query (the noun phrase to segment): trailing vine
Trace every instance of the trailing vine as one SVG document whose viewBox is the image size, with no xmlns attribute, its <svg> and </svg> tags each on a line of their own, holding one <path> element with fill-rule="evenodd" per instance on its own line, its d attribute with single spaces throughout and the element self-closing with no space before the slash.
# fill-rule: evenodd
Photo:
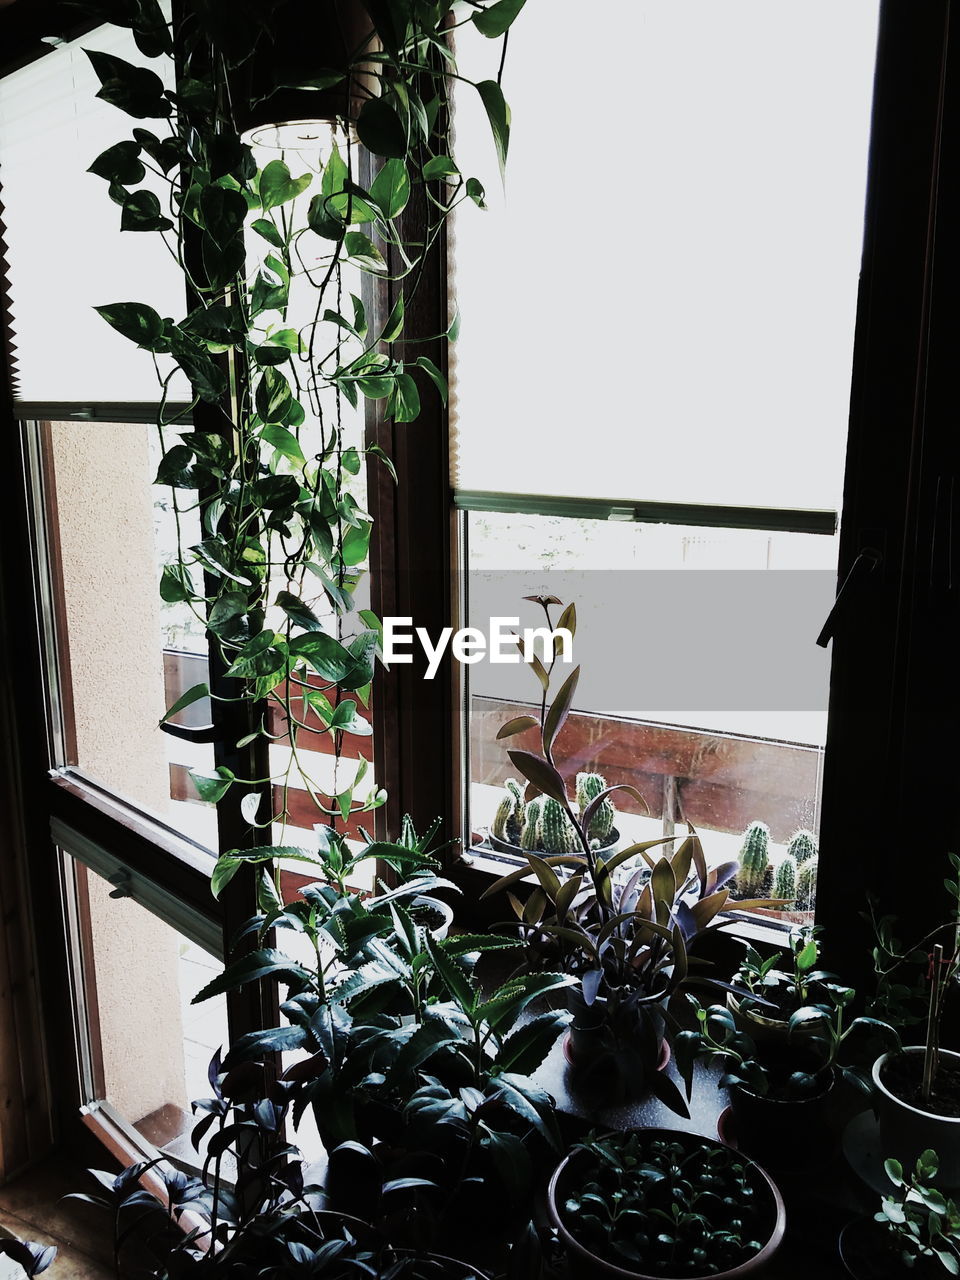
<svg viewBox="0 0 960 1280">
<path fill-rule="evenodd" d="M 384 418 L 408 424 L 420 413 L 421 392 L 447 398 L 445 375 L 427 356 L 408 356 L 412 343 L 457 335 L 410 334 L 404 315 L 447 218 L 463 201 L 485 204 L 482 183 L 461 173 L 450 148 L 451 83 L 472 84 L 486 111 L 501 167 L 509 144 L 509 111 L 500 87 L 504 56 L 496 49 L 497 78 L 475 83 L 458 74 L 453 36 L 466 26 L 501 45 L 525 0 L 371 0 L 328 4 L 345 38 L 346 54 L 317 47 L 315 68 L 291 84 L 270 54 L 280 25 L 294 20 L 287 0 L 182 0 L 170 22 L 158 0 L 112 0 L 80 6 L 94 19 L 130 28 L 141 55 L 158 61 L 166 76 L 102 52 L 87 51 L 105 100 L 135 119 L 132 133 L 94 159 L 90 170 L 105 179 L 125 232 L 159 234 L 182 272 L 191 306 L 182 319 L 163 317 L 146 301 L 121 301 L 97 308 L 104 321 L 153 356 L 160 385 L 158 418 L 163 454 L 156 481 L 171 488 L 179 551 L 160 581 L 162 600 L 191 608 L 213 638 L 231 685 L 223 696 L 279 709 L 279 723 L 260 713 L 255 731 L 233 746 L 289 738 L 289 765 L 278 780 L 284 800 L 279 812 L 258 819 L 255 795 L 244 801 L 243 818 L 253 826 L 288 819 L 287 790 L 297 776 L 325 822 L 335 825 L 384 802 L 385 792 L 358 793 L 368 766 L 362 756 L 354 778 L 331 786 L 311 777 L 298 742 L 305 730 L 330 734 L 338 762 L 344 737 L 372 732 L 358 705 L 368 705 L 379 641 L 379 620 L 355 598 L 368 553 L 371 521 L 352 490 L 365 461 L 395 471 L 382 449 L 348 440 L 344 414 L 380 400 Z M 263 99 L 288 89 L 339 95 L 337 136 L 325 126 L 322 151 L 256 155 L 243 128 Z M 401 283 L 388 317 L 377 319 L 351 275 Z M 221 765 L 215 776 L 192 775 L 202 799 L 219 802 L 239 779 Z M 191 384 L 191 404 L 177 409 L 170 391 L 178 369 Z M 168 709 L 164 721 L 211 692 L 198 683 Z M 415 239 L 404 231 L 403 213 L 413 198 L 424 211 Z M 187 536 L 187 516 L 200 522 L 200 539 Z M 189 419 L 199 405 L 204 427 L 195 431 Z M 373 161 L 361 170 L 361 144 Z M 359 36 L 342 23 L 345 9 Z"/>
</svg>

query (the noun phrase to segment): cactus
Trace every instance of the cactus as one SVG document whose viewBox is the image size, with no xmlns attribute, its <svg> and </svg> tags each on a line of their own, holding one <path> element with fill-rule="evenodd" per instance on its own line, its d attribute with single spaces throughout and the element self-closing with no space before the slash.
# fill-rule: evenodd
<svg viewBox="0 0 960 1280">
<path fill-rule="evenodd" d="M 788 853 L 779 864 L 775 870 L 772 894 L 773 898 L 790 900 L 794 899 L 796 892 L 797 870 L 797 863 L 794 857 Z"/>
<path fill-rule="evenodd" d="M 818 855 L 814 854 L 801 864 L 798 870 L 796 892 L 796 904 L 798 910 L 812 910 L 815 904 L 818 863 Z"/>
<path fill-rule="evenodd" d="M 508 841 L 508 822 L 513 816 L 515 804 L 514 796 L 509 792 L 504 795 L 499 804 L 490 828 L 492 836 L 504 841 Z"/>
<path fill-rule="evenodd" d="M 614 825 L 615 810 L 612 802 L 608 796 L 599 806 L 590 823 L 588 834 L 591 844 L 596 840 L 601 847 L 608 841 Z M 606 780 L 598 773 L 581 772 L 577 774 L 576 785 L 576 800 L 582 815 L 587 805 L 607 788 Z"/>
<path fill-rule="evenodd" d="M 512 778 L 508 778 L 505 783 L 506 790 L 511 794 L 514 800 L 514 806 L 512 816 L 512 821 L 508 822 L 508 830 L 510 834 L 510 838 L 513 843 L 519 843 L 525 819 L 525 808 L 524 789 L 521 783 Z"/>
<path fill-rule="evenodd" d="M 787 847 L 787 853 L 794 858 L 799 867 L 810 858 L 818 855 L 818 847 L 817 840 L 813 833 L 806 829 L 798 829 L 791 838 Z"/>
<path fill-rule="evenodd" d="M 528 802 L 525 807 L 525 818 L 520 841 L 521 849 L 535 851 L 539 850 L 539 824 L 543 801 L 543 797 L 535 797 Z"/>
<path fill-rule="evenodd" d="M 738 857 L 737 888 L 740 895 L 745 898 L 757 897 L 762 893 L 768 862 L 768 858 L 770 831 L 766 824 L 756 821 L 749 825 L 745 832 L 742 846 Z"/>
<path fill-rule="evenodd" d="M 577 849 L 578 843 L 575 829 L 565 811 L 558 801 L 547 796 L 543 801 L 539 822 L 540 845 L 545 853 L 556 855 L 573 852 Z"/>
</svg>

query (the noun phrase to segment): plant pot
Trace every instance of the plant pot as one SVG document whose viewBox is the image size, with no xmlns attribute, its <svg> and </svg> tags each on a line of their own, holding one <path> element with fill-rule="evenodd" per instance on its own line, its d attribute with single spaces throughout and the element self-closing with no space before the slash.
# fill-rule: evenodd
<svg viewBox="0 0 960 1280">
<path fill-rule="evenodd" d="M 813 1163 L 820 1164 L 829 1154 L 836 1142 L 833 1123 L 833 1092 L 837 1077 L 830 1071 L 824 1078 L 820 1092 L 802 1099 L 783 1099 L 760 1096 L 734 1084 L 729 1091 L 731 1120 L 737 1148 L 746 1154 L 775 1169 L 802 1169 Z"/>
<path fill-rule="evenodd" d="M 547 1198 L 548 1213 L 567 1255 L 571 1275 L 581 1280 L 611 1280 L 618 1277 L 624 1280 L 663 1280 L 667 1273 L 653 1270 L 627 1269 L 599 1257 L 578 1241 L 567 1227 L 560 1211 L 571 1189 L 582 1185 L 587 1170 L 588 1152 L 576 1151 L 566 1156 L 554 1172 L 549 1183 Z M 725 1271 L 711 1274 L 724 1280 L 754 1274 L 766 1265 L 778 1248 L 784 1236 L 786 1217 L 782 1198 L 775 1184 L 762 1167 L 751 1160 L 746 1160 L 754 1174 L 756 1188 L 765 1201 L 765 1219 L 769 1225 L 763 1237 L 763 1247 L 747 1261 Z M 683 1132 L 661 1129 L 644 1130 L 652 1141 L 664 1136 L 670 1140 L 700 1144 L 706 1143 L 719 1148 L 724 1144 Z M 689 1280 L 702 1280 L 701 1276 L 684 1271 Z"/>
<path fill-rule="evenodd" d="M 527 852 L 519 846 L 499 838 L 489 831 L 486 838 L 493 849 L 517 859 L 523 861 Z M 599 847 L 596 851 L 601 857 L 605 857 L 617 851 L 621 838 L 618 830 L 614 827 L 607 843 Z M 531 851 L 542 857 L 550 856 L 540 849 Z M 582 848 L 578 853 L 582 854 Z"/>
<path fill-rule="evenodd" d="M 756 1045 L 785 1044 L 788 1037 L 789 1024 L 786 1020 L 765 1016 L 743 1005 L 740 999 L 732 992 L 727 992 L 727 1006 L 734 1019 L 737 1029 L 750 1036 Z"/>
<path fill-rule="evenodd" d="M 838 1245 L 841 1260 L 848 1275 L 854 1280 L 886 1280 L 899 1275 L 909 1276 L 914 1280 L 943 1280 L 947 1273 L 938 1261 L 920 1258 L 908 1270 L 903 1262 L 899 1251 L 882 1225 L 872 1218 L 862 1217 L 847 1224 L 840 1233 Z"/>
<path fill-rule="evenodd" d="M 659 1004 L 642 1006 L 626 1031 L 612 1024 L 608 998 L 599 995 L 588 1007 L 578 986 L 569 990 L 567 1000 L 573 1019 L 563 1041 L 564 1055 L 572 1073 L 574 1086 L 590 1094 L 600 1093 L 608 1103 L 621 1103 L 645 1096 L 649 1091 L 650 1074 L 662 1069 L 669 1059 L 669 1049 L 664 1040 L 662 1011 Z"/>
<path fill-rule="evenodd" d="M 918 1156 L 931 1147 L 939 1157 L 939 1171 L 936 1184 L 950 1188 L 960 1187 L 960 1116 L 937 1115 L 899 1097 L 883 1079 L 889 1074 L 888 1065 L 903 1057 L 923 1059 L 923 1047 L 904 1047 L 899 1052 L 883 1054 L 873 1065 L 872 1076 L 877 1095 L 881 1150 L 884 1159 L 894 1157 L 907 1169 L 912 1168 Z M 940 1059 L 960 1072 L 960 1053 L 940 1049 Z"/>
</svg>

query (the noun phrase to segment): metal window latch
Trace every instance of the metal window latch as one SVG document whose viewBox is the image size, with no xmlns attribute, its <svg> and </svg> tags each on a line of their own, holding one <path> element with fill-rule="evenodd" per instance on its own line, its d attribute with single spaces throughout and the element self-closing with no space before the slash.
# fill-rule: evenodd
<svg viewBox="0 0 960 1280">
<path fill-rule="evenodd" d="M 109 896 L 114 899 L 131 897 L 131 878 L 129 870 L 125 868 L 122 868 L 108 878 L 108 883 L 115 886 Z"/>
<path fill-rule="evenodd" d="M 816 640 L 817 645 L 825 648 L 834 636 L 838 619 L 866 582 L 882 562 L 881 553 L 874 547 L 863 547 L 857 555 L 837 594 L 833 605 Z"/>
</svg>

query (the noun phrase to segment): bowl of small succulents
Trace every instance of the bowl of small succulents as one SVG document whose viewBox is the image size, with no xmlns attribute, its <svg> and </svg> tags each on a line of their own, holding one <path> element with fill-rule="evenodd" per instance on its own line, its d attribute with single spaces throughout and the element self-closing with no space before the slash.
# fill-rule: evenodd
<svg viewBox="0 0 960 1280">
<path fill-rule="evenodd" d="M 547 855 L 578 854 L 582 852 L 581 842 L 573 823 L 558 799 L 542 795 L 525 800 L 525 785 L 513 778 L 508 778 L 489 831 L 490 844 L 498 851 L 520 856 L 525 852 Z M 603 854 L 616 851 L 621 835 L 615 826 L 615 808 L 609 797 L 604 797 L 591 817 L 588 834 L 592 849 Z M 608 790 L 606 779 L 599 773 L 579 772 L 576 779 L 575 809 L 582 814 L 591 802 Z"/>
<path fill-rule="evenodd" d="M 646 1280 L 650 1278 L 742 1277 L 764 1266 L 782 1242 L 785 1226 L 784 1203 L 774 1183 L 759 1165 L 719 1142 L 693 1134 L 662 1129 L 619 1131 L 575 1146 L 554 1173 L 549 1186 L 548 1207 L 574 1274 L 589 1280 L 612 1277 Z"/>
</svg>

